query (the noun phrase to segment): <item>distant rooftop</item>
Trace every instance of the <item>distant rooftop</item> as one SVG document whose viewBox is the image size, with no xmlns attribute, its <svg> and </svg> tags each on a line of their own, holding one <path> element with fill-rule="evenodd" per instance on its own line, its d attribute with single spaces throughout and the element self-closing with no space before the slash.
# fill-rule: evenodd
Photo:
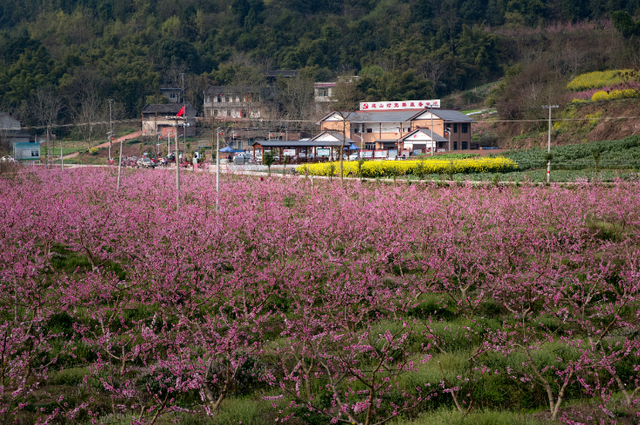
<svg viewBox="0 0 640 425">
<path fill-rule="evenodd" d="M 180 103 L 170 103 L 168 104 L 148 104 L 143 108 L 142 112 L 146 114 L 153 113 L 158 113 L 159 115 L 166 114 L 175 115 L 179 112 L 183 105 Z M 185 105 L 189 107 L 193 108 L 191 104 L 188 101 Z"/>
<path fill-rule="evenodd" d="M 298 75 L 298 70 L 270 70 L 272 71 L 267 71 L 265 75 L 266 75 L 267 78 L 279 78 L 277 77 L 290 78 L 297 77 Z"/>
</svg>

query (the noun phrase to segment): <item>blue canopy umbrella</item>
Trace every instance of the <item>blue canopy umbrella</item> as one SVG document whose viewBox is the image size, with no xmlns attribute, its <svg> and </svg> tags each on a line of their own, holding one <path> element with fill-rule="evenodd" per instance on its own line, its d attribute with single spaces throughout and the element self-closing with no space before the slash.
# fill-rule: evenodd
<svg viewBox="0 0 640 425">
<path fill-rule="evenodd" d="M 354 144 L 350 144 L 352 145 L 349 148 L 349 150 L 357 150 L 360 148 L 358 147 Z"/>
<path fill-rule="evenodd" d="M 221 149 L 220 148 L 220 152 L 226 153 L 230 153 L 235 152 L 231 147 L 227 146 L 228 147 L 225 147 Z"/>
</svg>

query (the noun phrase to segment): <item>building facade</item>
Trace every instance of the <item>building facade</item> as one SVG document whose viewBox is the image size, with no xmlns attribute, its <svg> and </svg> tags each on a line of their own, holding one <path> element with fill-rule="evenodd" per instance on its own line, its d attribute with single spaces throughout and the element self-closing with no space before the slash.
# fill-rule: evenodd
<svg viewBox="0 0 640 425">
<path fill-rule="evenodd" d="M 182 99 L 182 89 L 180 88 L 166 86 L 160 88 L 160 94 L 168 99 L 169 103 L 176 104 L 182 104 L 183 100 Z"/>
<path fill-rule="evenodd" d="M 20 121 L 12 117 L 7 113 L 0 113 L 0 147 L 4 150 L 12 150 L 16 143 L 27 143 L 34 142 L 33 136 L 22 130 Z"/>
<path fill-rule="evenodd" d="M 257 89 L 249 87 L 227 86 L 210 86 L 204 92 L 204 115 L 205 119 L 211 118 L 229 120 L 229 121 L 245 119 L 268 119 L 271 115 L 271 109 L 268 104 L 264 100 L 264 89 Z"/>
<path fill-rule="evenodd" d="M 319 82 L 314 84 L 314 99 L 316 108 L 316 112 L 323 113 L 328 113 L 332 108 L 332 104 L 336 102 L 335 95 L 334 91 L 337 83 L 333 82 Z"/>
<path fill-rule="evenodd" d="M 143 137 L 166 137 L 170 134 L 175 135 L 176 128 L 179 136 L 183 136 L 185 131 L 188 138 L 196 135 L 196 109 L 189 103 L 185 103 L 185 114 L 187 126 L 186 128 L 182 126 L 174 127 L 177 123 L 182 124 L 184 120 L 177 120 L 176 117 L 183 105 L 181 104 L 148 104 L 143 108 L 142 115 L 142 127 Z"/>
<path fill-rule="evenodd" d="M 413 110 L 371 111 L 359 111 L 347 113 L 336 111 L 329 114 L 315 124 L 320 125 L 321 131 L 335 131 L 342 132 L 345 126 L 347 136 L 355 141 L 357 145 L 366 150 L 398 150 L 407 149 L 402 145 L 406 142 L 408 146 L 414 144 L 406 136 L 410 134 L 420 138 L 426 151 L 433 149 L 444 150 L 449 150 L 448 140 L 449 132 L 451 136 L 451 150 L 471 149 L 472 124 L 476 122 L 466 115 L 457 111 L 438 109 L 429 110 L 425 109 Z M 418 135 L 415 130 L 425 130 Z"/>
</svg>

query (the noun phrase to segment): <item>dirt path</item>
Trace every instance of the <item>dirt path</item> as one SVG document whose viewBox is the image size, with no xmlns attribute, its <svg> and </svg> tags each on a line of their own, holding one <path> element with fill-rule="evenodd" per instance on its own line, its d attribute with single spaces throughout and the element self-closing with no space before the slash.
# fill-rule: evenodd
<svg viewBox="0 0 640 425">
<path fill-rule="evenodd" d="M 127 141 L 128 140 L 137 138 L 142 136 L 142 131 L 138 131 L 121 137 L 113 141 L 114 144 Z M 96 146 L 94 147 L 101 148 L 108 148 L 109 146 L 109 142 L 106 142 Z"/>
</svg>

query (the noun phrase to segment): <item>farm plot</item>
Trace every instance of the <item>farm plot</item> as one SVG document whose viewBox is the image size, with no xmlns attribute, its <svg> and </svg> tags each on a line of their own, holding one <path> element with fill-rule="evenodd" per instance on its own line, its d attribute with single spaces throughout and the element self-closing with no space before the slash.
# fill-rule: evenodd
<svg viewBox="0 0 640 425">
<path fill-rule="evenodd" d="M 576 170 L 596 167 L 596 156 L 601 168 L 626 169 L 638 168 L 637 154 L 640 147 L 640 136 L 631 136 L 624 139 L 612 141 L 600 141 L 582 144 L 551 147 L 553 169 Z M 504 152 L 500 155 L 517 162 L 519 171 L 546 167 L 546 157 L 547 151 L 542 149 L 531 149 L 533 150 Z"/>
<path fill-rule="evenodd" d="M 614 186 L 534 187 L 403 185 L 350 181 L 344 184 L 295 179 L 224 176 L 217 208 L 214 178 L 204 174 L 184 173 L 179 209 L 175 203 L 174 175 L 163 171 L 131 170 L 123 173 L 121 191 L 115 192 L 116 174 L 109 170 L 24 171 L 0 178 L 0 319 L 0 409 L 4 423 L 20 423 L 253 424 L 291 421 L 313 424 L 345 423 L 369 425 L 392 418 L 395 423 L 442 423 L 419 418 L 459 417 L 500 418 L 502 424 L 524 413 L 576 423 L 586 411 L 595 421 L 631 418 L 639 401 L 640 363 L 640 278 L 640 186 L 624 182 Z"/>
</svg>

